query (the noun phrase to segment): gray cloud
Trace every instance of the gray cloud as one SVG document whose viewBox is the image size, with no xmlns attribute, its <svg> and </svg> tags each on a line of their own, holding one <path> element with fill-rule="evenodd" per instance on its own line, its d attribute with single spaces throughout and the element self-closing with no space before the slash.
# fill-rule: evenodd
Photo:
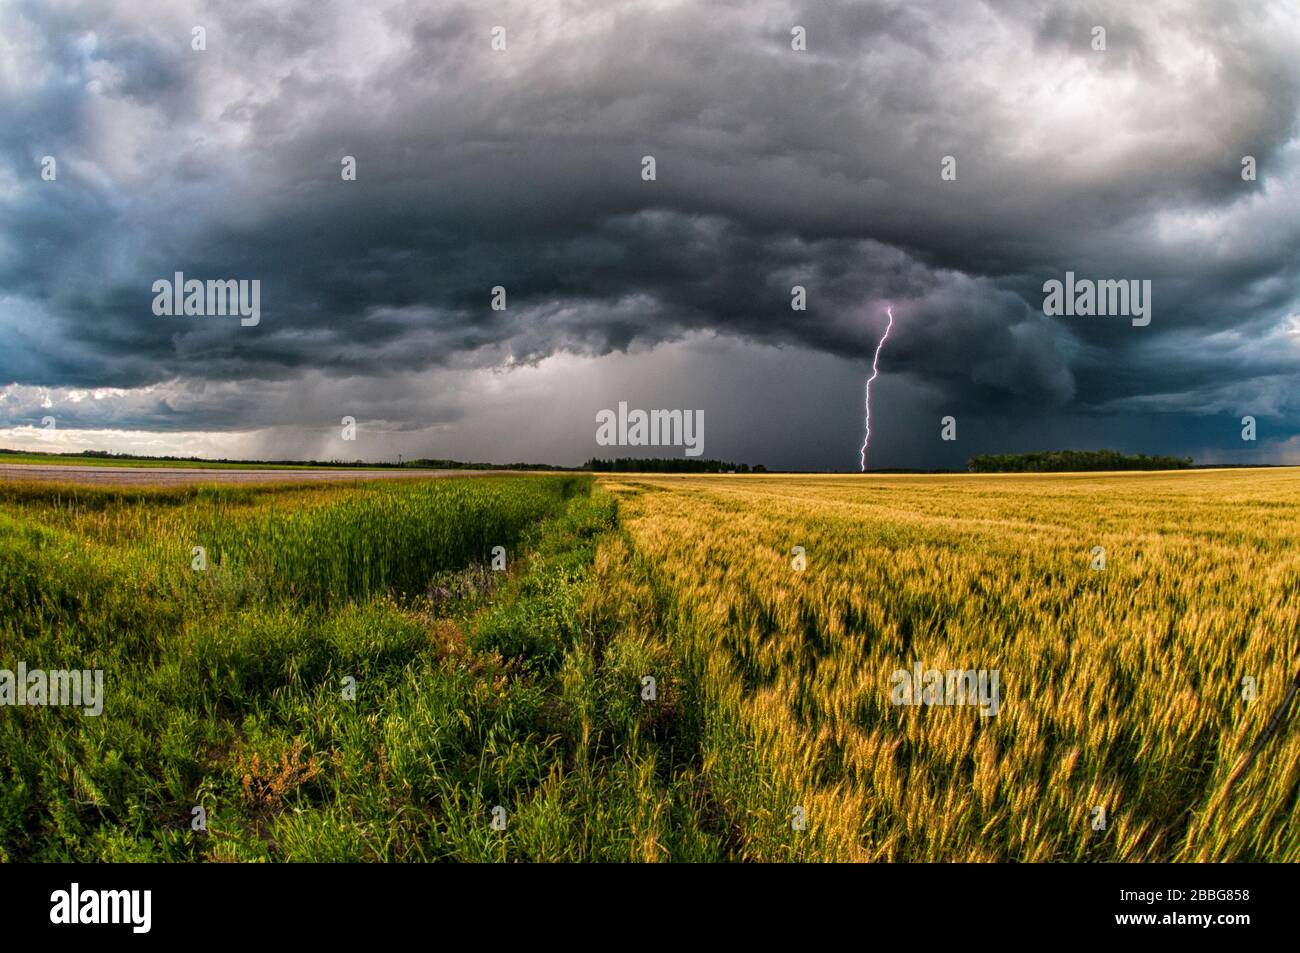
<svg viewBox="0 0 1300 953">
<path fill-rule="evenodd" d="M 954 11 L 949 4 L 558 2 L 495 5 L 311 3 L 184 5 L 146 3 L 16 4 L 0 50 L 0 323 L 0 381 L 39 389 L 117 388 L 154 397 L 107 399 L 94 427 L 191 432 L 310 426 L 314 405 L 357 404 L 396 433 L 475 423 L 482 407 L 429 396 L 430 380 L 484 381 L 472 372 L 577 356 L 569 374 L 594 373 L 602 356 L 624 354 L 656 368 L 657 406 L 676 406 L 699 382 L 646 356 L 657 343 L 733 338 L 730 354 L 824 355 L 848 380 L 868 364 L 889 304 L 900 317 L 881 368 L 906 398 L 880 432 L 910 449 L 892 465 L 945 462 L 954 450 L 904 433 L 928 434 L 939 406 L 1023 434 L 1024 445 L 1067 444 L 1080 429 L 1044 433 L 1043 419 L 1098 421 L 1087 433 L 1134 440 L 1175 432 L 1187 447 L 1213 446 L 1226 414 L 1264 414 L 1278 435 L 1297 431 L 1300 285 L 1299 15 L 1291 5 L 1014 3 Z M 1084 277 L 1150 278 L 1156 307 L 1153 322 L 1043 317 L 1041 284 L 1070 270 Z M 188 276 L 261 279 L 262 324 L 152 315 L 150 285 L 181 270 Z M 812 466 L 843 466 L 844 434 L 858 426 L 860 394 L 806 415 L 827 450 L 799 449 Z M 789 430 L 752 418 L 731 443 L 758 459 L 791 458 Z M 717 348 L 687 363 L 709 385 L 697 400 L 725 406 L 745 385 L 724 386 Z M 547 422 L 494 430 L 502 459 Z M 1177 427 L 1131 428 L 1132 416 L 1179 416 Z M 809 52 L 790 51 L 792 25 L 807 27 Z M 808 288 L 808 311 L 790 311 L 791 285 Z M 357 157 L 358 182 L 340 181 L 341 156 Z M 59 158 L 58 182 L 39 180 L 45 154 Z M 509 50 L 492 52 L 489 30 L 506 25 Z M 1259 182 L 1241 181 L 1241 156 L 1258 160 Z M 956 156 L 957 181 L 939 181 L 940 159 Z M 642 155 L 656 156 L 658 181 L 641 181 Z M 493 285 L 508 289 L 508 311 L 488 307 Z M 1107 52 L 1091 50 L 1092 26 L 1107 27 Z M 206 27 L 208 50 L 189 49 L 194 25 Z M 206 399 L 157 400 L 157 387 Z"/>
</svg>

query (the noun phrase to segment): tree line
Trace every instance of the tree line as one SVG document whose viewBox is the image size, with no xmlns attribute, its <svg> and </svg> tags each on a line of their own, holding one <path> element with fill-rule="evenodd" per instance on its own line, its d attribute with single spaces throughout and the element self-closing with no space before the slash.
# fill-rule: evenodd
<svg viewBox="0 0 1300 953">
<path fill-rule="evenodd" d="M 1001 472 L 1037 472 L 1186 469 L 1192 466 L 1192 457 L 1153 456 L 1144 454 L 1126 455 L 1114 450 L 1061 450 L 1057 451 L 1016 454 L 989 454 L 973 456 L 968 462 L 968 471 L 978 473 Z"/>
<path fill-rule="evenodd" d="M 695 473 L 699 472 L 714 473 L 760 473 L 767 472 L 764 465 L 737 464 L 718 460 L 686 458 L 615 458 L 609 459 L 591 458 L 583 465 L 583 469 L 595 472 L 640 472 Z"/>
</svg>

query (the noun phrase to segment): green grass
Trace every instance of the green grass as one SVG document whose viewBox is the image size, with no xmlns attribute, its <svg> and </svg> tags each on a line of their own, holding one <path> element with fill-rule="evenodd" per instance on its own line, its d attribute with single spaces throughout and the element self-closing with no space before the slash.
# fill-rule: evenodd
<svg viewBox="0 0 1300 953">
<path fill-rule="evenodd" d="M 0 711 L 0 851 L 10 860 L 538 860 L 705 858 L 721 856 L 721 842 L 701 824 L 691 742 L 674 719 L 673 665 L 626 618 L 607 614 L 604 587 L 632 585 L 618 565 L 596 559 L 601 547 L 620 542 L 615 503 L 585 476 L 452 480 L 355 486 L 114 490 L 0 485 L 0 667 L 105 669 L 107 698 L 101 717 L 57 707 L 9 707 Z M 652 668 L 660 683 L 657 702 L 642 701 L 640 680 Z M 507 547 L 507 572 L 486 568 L 496 545 Z M 208 569 L 191 569 L 191 548 L 207 548 Z M 206 810 L 207 831 L 190 829 L 196 806 Z M 493 809 L 504 809 L 505 830 L 493 828 Z"/>
</svg>

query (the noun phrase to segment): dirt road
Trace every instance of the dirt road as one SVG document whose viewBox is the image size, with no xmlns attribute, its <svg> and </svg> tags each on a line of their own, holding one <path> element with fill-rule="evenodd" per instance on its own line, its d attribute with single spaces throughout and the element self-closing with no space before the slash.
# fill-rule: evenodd
<svg viewBox="0 0 1300 953">
<path fill-rule="evenodd" d="M 10 480 L 114 486 L 178 486 L 205 483 L 245 484 L 300 482 L 327 482 L 402 479 L 425 479 L 505 473 L 510 471 L 386 469 L 372 470 L 327 469 L 236 469 L 165 467 L 128 467 L 81 465 L 0 464 L 0 480 Z"/>
</svg>

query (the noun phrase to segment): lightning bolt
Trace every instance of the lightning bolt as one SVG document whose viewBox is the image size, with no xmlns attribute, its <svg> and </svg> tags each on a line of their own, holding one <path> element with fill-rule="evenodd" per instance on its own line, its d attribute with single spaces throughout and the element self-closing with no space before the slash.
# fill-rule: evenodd
<svg viewBox="0 0 1300 953">
<path fill-rule="evenodd" d="M 865 459 L 870 437 L 870 385 L 878 376 L 878 361 L 880 353 L 889 335 L 893 322 L 892 307 L 887 308 L 888 324 L 878 344 L 873 358 L 872 373 L 866 382 L 865 389 L 865 433 L 864 440 L 861 450 L 861 471 L 865 473 Z"/>
</svg>

